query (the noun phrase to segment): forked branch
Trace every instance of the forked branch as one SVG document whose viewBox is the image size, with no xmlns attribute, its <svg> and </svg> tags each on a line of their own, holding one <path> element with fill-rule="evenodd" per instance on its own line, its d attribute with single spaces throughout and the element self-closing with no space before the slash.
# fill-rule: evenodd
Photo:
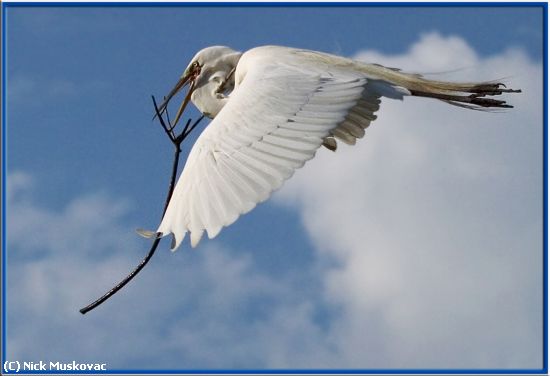
<svg viewBox="0 0 550 376">
<path fill-rule="evenodd" d="M 191 123 L 191 119 L 188 120 L 182 132 L 178 136 L 174 132 L 174 127 L 171 123 L 167 111 L 165 111 L 167 119 L 165 122 L 153 95 L 152 99 L 155 109 L 156 116 L 159 120 L 162 127 L 170 140 L 174 146 L 174 155 L 171 174 L 167 196 L 165 202 L 162 217 L 166 211 L 174 190 L 181 150 L 181 144 L 205 116 L 199 117 L 195 122 Z M 120 290 L 129 282 L 145 267 L 156 251 L 161 239 L 157 233 L 149 251 L 133 271 L 129 273 L 126 277 L 106 293 L 95 301 L 80 310 L 81 314 L 85 314 L 103 303 Z"/>
</svg>

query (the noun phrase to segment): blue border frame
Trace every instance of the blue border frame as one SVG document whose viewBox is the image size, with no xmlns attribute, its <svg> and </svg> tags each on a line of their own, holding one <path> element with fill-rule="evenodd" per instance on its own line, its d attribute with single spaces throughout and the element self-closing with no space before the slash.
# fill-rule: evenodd
<svg viewBox="0 0 550 376">
<path fill-rule="evenodd" d="M 1 191 L 1 243 L 2 251 L 1 264 L 2 280 L 1 299 L 2 307 L 6 307 L 7 303 L 6 285 L 7 281 L 6 228 L 6 176 L 7 166 L 6 79 L 7 75 L 6 60 L 6 47 L 7 43 L 6 30 L 7 21 L 6 10 L 11 7 L 237 7 L 369 7 L 373 6 L 386 7 L 540 7 L 543 11 L 543 180 L 543 318 L 543 363 L 541 369 L 369 369 L 291 369 L 257 370 L 253 369 L 217 370 L 111 370 L 104 372 L 73 371 L 69 372 L 49 371 L 32 371 L 21 374 L 201 374 L 336 374 L 548 374 L 548 219 L 548 200 L 547 196 L 548 182 L 548 27 L 548 2 L 470 3 L 453 2 L 439 3 L 378 2 L 358 3 L 347 2 L 337 3 L 313 3 L 291 2 L 269 3 L 246 3 L 242 2 L 228 3 L 205 2 L 201 3 L 169 3 L 165 2 L 151 3 L 114 2 L 104 3 L 69 2 L 70 3 L 46 2 L 9 3 L 2 2 L 2 104 L 1 149 L 2 168 Z M 2 374 L 15 374 L 15 372 L 4 372 L 3 366 L 6 359 L 7 330 L 5 310 L 2 310 L 1 326 L 2 330 L 1 347 Z"/>
<path fill-rule="evenodd" d="M 379 375 L 426 374 L 433 375 L 452 374 L 450 375 L 463 374 L 491 374 L 495 375 L 522 374 L 547 374 L 541 370 L 521 369 L 508 369 L 504 370 L 492 369 L 459 369 L 455 370 L 439 369 L 421 369 L 417 370 L 399 369 L 375 369 L 369 370 L 353 369 L 349 370 L 345 369 L 341 369 L 327 370 L 323 369 L 315 370 L 303 369 L 259 370 L 250 369 L 238 370 L 214 370 L 128 370 L 111 370 L 104 372 L 70 371 L 72 372 L 52 371 L 29 371 L 22 373 L 9 372 L 3 374 L 20 374 L 24 375 L 31 374 L 49 374 L 53 375 L 62 374 L 102 374 L 106 375 L 110 374 L 121 375 L 163 374 L 204 375 L 229 375 L 233 374 L 242 375 L 287 375 L 291 374 L 318 375 L 347 375 L 345 374 L 356 375 L 370 374 Z"/>
<path fill-rule="evenodd" d="M 6 236 L 6 177 L 7 163 L 6 159 L 7 155 L 7 143 L 6 138 L 7 134 L 6 125 L 6 87 L 5 78 L 7 77 L 6 58 L 5 59 L 7 37 L 6 36 L 6 4 L 3 2 L 1 11 L 2 15 L 2 50 L 1 54 L 2 58 L 2 80 L 1 78 L 2 86 L 2 96 L 1 143 L 1 157 L 2 161 L 1 168 L 2 172 L 1 183 L 1 269 L 2 276 L 1 283 L 1 301 L 2 307 L 6 307 L 7 301 L 6 291 L 7 277 L 7 260 L 6 251 L 7 247 Z M 6 312 L 3 308 L 1 313 L 2 345 L 1 343 L 2 351 L 1 356 L 2 368 L 6 357 L 6 317 Z"/>
<path fill-rule="evenodd" d="M 548 195 L 547 197 L 548 189 L 548 4 L 544 3 L 543 26 L 543 116 L 543 193 L 542 191 L 543 198 L 543 332 L 543 365 L 544 373 L 548 373 Z"/>
<path fill-rule="evenodd" d="M 321 3 L 309 2 L 264 2 L 260 3 L 256 2 L 198 2 L 194 3 L 170 2 L 117 2 L 99 3 L 81 2 L 77 1 L 64 3 L 58 2 L 38 2 L 34 2 L 16 3 L 2 2 L 2 7 L 374 7 L 372 6 L 381 7 L 543 7 L 546 11 L 548 2 L 505 2 L 501 3 L 481 2 L 475 3 L 453 2 L 429 3 L 431 2 L 333 2 L 325 2 Z"/>
</svg>

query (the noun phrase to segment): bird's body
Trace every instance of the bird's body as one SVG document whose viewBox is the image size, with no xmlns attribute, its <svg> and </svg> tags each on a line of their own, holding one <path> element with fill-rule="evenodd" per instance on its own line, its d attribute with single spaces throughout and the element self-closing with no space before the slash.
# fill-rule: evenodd
<svg viewBox="0 0 550 376">
<path fill-rule="evenodd" d="M 191 81 L 191 100 L 201 112 L 213 119 L 198 138 L 191 151 L 174 191 L 169 205 L 157 232 L 162 236 L 172 233 L 174 237 L 172 248 L 178 247 L 186 233 L 190 232 L 192 246 L 196 246 L 205 230 L 210 238 L 215 237 L 223 227 L 228 225 L 263 201 L 323 146 L 335 151 L 337 140 L 352 145 L 365 134 L 365 130 L 375 118 L 382 98 L 400 99 L 410 95 L 435 98 L 467 108 L 508 107 L 505 102 L 485 97 L 514 91 L 505 89 L 499 83 L 455 83 L 427 80 L 418 75 L 403 73 L 397 69 L 359 62 L 346 58 L 318 52 L 275 46 L 254 48 L 242 54 L 225 47 L 210 47 L 199 52 L 186 69 L 182 78 L 165 103 L 187 82 Z"/>
</svg>

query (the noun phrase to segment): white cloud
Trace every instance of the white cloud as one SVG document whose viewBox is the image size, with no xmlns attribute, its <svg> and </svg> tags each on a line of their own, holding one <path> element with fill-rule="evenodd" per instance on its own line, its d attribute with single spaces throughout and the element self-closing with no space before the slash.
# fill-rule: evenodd
<svg viewBox="0 0 550 376">
<path fill-rule="evenodd" d="M 10 78 L 7 83 L 7 96 L 10 101 L 19 100 L 23 100 L 29 97 L 33 93 L 36 88 L 36 82 L 29 77 L 21 76 L 16 76 Z"/>
<path fill-rule="evenodd" d="M 335 153 L 322 150 L 303 171 L 299 171 L 278 196 L 279 202 L 299 205 L 307 231 L 323 254 L 336 259 L 341 266 L 326 271 L 325 288 L 329 300 L 343 307 L 344 316 L 333 329 L 333 336 L 348 366 L 388 367 L 537 368 L 541 365 L 542 259 L 542 139 L 541 66 L 533 63 L 520 51 L 512 49 L 495 56 L 480 58 L 460 37 L 443 37 L 435 32 L 425 35 L 403 55 L 388 56 L 372 51 L 360 52 L 357 58 L 418 72 L 450 71 L 458 67 L 472 67 L 444 76 L 459 80 L 482 80 L 506 77 L 512 86 L 522 88 L 523 94 L 508 97 L 517 108 L 501 113 L 484 113 L 456 108 L 440 102 L 407 97 L 404 102 L 386 100 L 366 135 L 355 147 L 343 146 Z"/>
<path fill-rule="evenodd" d="M 359 57 L 416 71 L 438 71 L 472 67 L 453 74 L 453 78 L 483 79 L 516 75 L 509 80 L 525 92 L 510 98 L 517 108 L 503 113 L 471 112 L 436 102 L 407 98 L 404 102 L 384 101 L 379 117 L 356 147 L 340 147 L 337 153 L 322 151 L 278 193 L 276 202 L 298 208 L 305 227 L 317 249 L 316 259 L 293 274 L 263 275 L 248 252 L 239 253 L 214 241 L 200 251 L 171 253 L 161 249 L 142 274 L 105 305 L 83 317 L 77 309 L 113 285 L 145 252 L 148 244 L 133 234 L 134 224 L 128 219 L 133 204 L 100 193 L 71 198 L 63 208 L 48 208 L 40 203 L 40 184 L 27 174 L 15 171 L 8 176 L 8 357 L 20 360 L 69 360 L 107 362 L 109 368 L 189 369 L 220 368 L 381 368 L 428 367 L 463 368 L 536 367 L 540 366 L 541 314 L 541 134 L 541 66 L 533 63 L 519 50 L 510 50 L 493 57 L 481 58 L 459 37 L 444 38 L 434 33 L 426 35 L 404 55 L 388 56 L 366 50 Z M 304 288 L 300 272 L 311 276 L 311 285 L 320 284 L 321 290 Z"/>
<path fill-rule="evenodd" d="M 8 107 L 13 110 L 25 106 L 38 107 L 54 103 L 62 103 L 66 104 L 68 100 L 75 100 L 84 95 L 89 93 L 95 95 L 111 88 L 111 84 L 105 81 L 95 80 L 90 79 L 76 82 L 63 77 L 35 77 L 31 75 L 25 75 L 14 73 L 9 76 L 6 87 L 8 103 Z"/>
<path fill-rule="evenodd" d="M 237 254 L 215 243 L 196 252 L 169 253 L 165 245 L 142 273 L 111 300 L 84 317 L 77 310 L 111 287 L 139 261 L 149 244 L 133 233 L 134 226 L 125 223 L 131 205 L 104 195 L 93 194 L 75 198 L 59 209 L 47 208 L 37 203 L 41 185 L 26 173 L 14 172 L 8 176 L 8 341 L 7 354 L 10 359 L 24 361 L 89 361 L 106 362 L 109 369 L 165 369 L 291 366 L 295 364 L 312 365 L 311 355 L 318 356 L 319 345 L 324 346 L 322 336 L 313 316 L 318 313 L 318 305 L 310 291 L 297 291 L 290 277 L 271 277 L 262 275 L 256 268 L 249 254 Z M 301 356 L 295 355 L 307 348 L 315 349 Z"/>
</svg>

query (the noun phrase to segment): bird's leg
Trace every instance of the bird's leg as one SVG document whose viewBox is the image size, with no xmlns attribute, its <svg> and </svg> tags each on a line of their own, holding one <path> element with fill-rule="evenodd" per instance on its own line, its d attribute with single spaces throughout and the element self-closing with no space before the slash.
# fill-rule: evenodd
<svg viewBox="0 0 550 376">
<path fill-rule="evenodd" d="M 416 90 L 410 90 L 411 95 L 415 96 L 433 98 L 441 100 L 450 104 L 471 109 L 490 108 L 511 108 L 514 106 L 507 104 L 505 100 L 500 100 L 489 98 L 491 96 L 498 96 L 504 93 L 521 93 L 521 89 L 509 89 L 502 83 L 494 83 L 483 83 L 464 88 L 460 87 L 452 91 L 444 92 Z"/>
</svg>

